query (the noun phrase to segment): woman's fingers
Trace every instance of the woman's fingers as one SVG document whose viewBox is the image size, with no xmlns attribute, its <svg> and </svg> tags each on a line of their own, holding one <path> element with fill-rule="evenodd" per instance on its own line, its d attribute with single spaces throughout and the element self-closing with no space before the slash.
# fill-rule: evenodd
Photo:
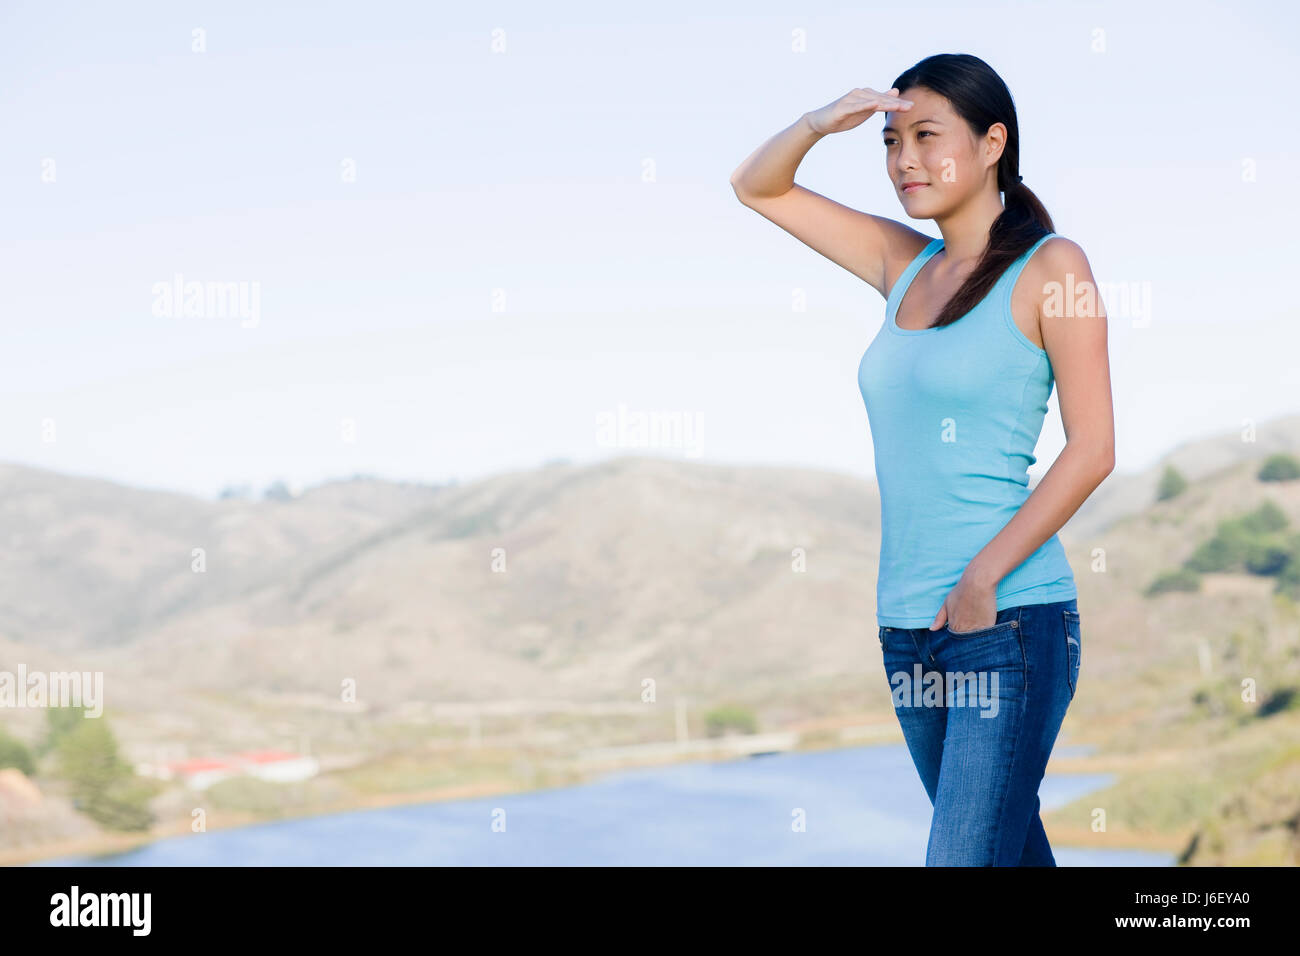
<svg viewBox="0 0 1300 956">
<path fill-rule="evenodd" d="M 913 102 L 888 93 L 884 93 L 868 88 L 854 88 L 840 98 L 809 114 L 808 122 L 814 130 L 822 134 L 844 131 L 855 128 L 876 112 L 885 111 L 903 111 L 911 108 Z"/>
<path fill-rule="evenodd" d="M 913 101 L 905 99 L 898 95 L 897 87 L 883 93 L 865 89 L 864 92 L 871 94 L 878 108 L 887 109 L 891 111 L 908 109 L 913 105 Z"/>
<path fill-rule="evenodd" d="M 852 92 L 872 97 L 890 99 L 902 99 L 898 94 L 897 88 L 891 88 L 891 90 L 882 92 L 871 88 L 855 88 Z M 907 100 L 902 100 L 906 102 L 912 102 Z"/>
<path fill-rule="evenodd" d="M 912 107 L 914 102 L 889 93 L 883 93 L 867 88 L 862 88 L 857 91 L 862 98 L 861 105 L 875 110 L 896 111 L 904 111 Z"/>
</svg>

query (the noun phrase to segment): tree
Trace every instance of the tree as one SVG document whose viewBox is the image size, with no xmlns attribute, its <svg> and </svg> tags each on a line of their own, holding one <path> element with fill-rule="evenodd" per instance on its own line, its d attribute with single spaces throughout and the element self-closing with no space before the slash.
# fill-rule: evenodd
<svg viewBox="0 0 1300 956">
<path fill-rule="evenodd" d="M 267 487 L 263 493 L 264 500 L 285 501 L 292 500 L 293 496 L 286 483 L 282 480 L 277 480 Z"/>
<path fill-rule="evenodd" d="M 1172 466 L 1167 466 L 1158 484 L 1157 493 L 1157 501 L 1162 501 L 1170 499 L 1180 494 L 1188 487 L 1188 483 L 1179 471 Z"/>
<path fill-rule="evenodd" d="M 74 807 L 106 827 L 121 830 L 145 830 L 153 823 L 153 815 L 147 805 L 153 787 L 138 778 L 132 769 L 118 754 L 117 743 L 103 718 L 82 719 L 78 725 L 58 735 L 56 747 L 60 772 L 69 785 Z"/>
<path fill-rule="evenodd" d="M 62 738 L 75 729 L 86 719 L 84 707 L 51 707 L 46 710 L 47 726 L 47 733 L 45 738 L 38 746 L 38 754 L 43 755 L 57 749 L 58 745 Z"/>
<path fill-rule="evenodd" d="M 35 774 L 35 762 L 29 749 L 20 741 L 10 736 L 0 729 L 0 768 L 13 767 L 19 770 L 29 778 Z"/>
</svg>

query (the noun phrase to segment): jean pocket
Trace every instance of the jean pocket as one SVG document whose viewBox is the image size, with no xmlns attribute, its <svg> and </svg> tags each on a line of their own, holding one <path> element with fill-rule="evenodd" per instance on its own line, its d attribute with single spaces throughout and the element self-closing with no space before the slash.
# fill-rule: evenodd
<svg viewBox="0 0 1300 956">
<path fill-rule="evenodd" d="M 944 628 L 949 636 L 961 640 L 979 637 L 1000 632 L 1006 630 L 1011 630 L 1019 626 L 1018 620 L 1013 617 L 983 628 L 967 631 L 954 631 L 945 623 Z"/>
<path fill-rule="evenodd" d="M 1079 611 L 1066 609 L 1063 613 L 1067 655 L 1067 681 L 1071 701 L 1075 694 L 1079 675 L 1081 656 L 1081 632 Z"/>
</svg>

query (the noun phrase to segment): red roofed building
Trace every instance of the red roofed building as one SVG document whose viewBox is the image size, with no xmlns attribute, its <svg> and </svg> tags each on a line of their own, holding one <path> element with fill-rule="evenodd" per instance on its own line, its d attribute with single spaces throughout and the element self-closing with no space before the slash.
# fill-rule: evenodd
<svg viewBox="0 0 1300 956">
<path fill-rule="evenodd" d="M 273 782 L 291 782 L 311 778 L 319 772 L 319 763 L 312 757 L 279 750 L 246 751 L 226 758 L 199 758 L 153 765 L 143 764 L 136 768 L 139 773 L 167 780 L 178 779 L 190 788 L 202 790 L 221 780 L 239 776 L 249 776 Z"/>
</svg>

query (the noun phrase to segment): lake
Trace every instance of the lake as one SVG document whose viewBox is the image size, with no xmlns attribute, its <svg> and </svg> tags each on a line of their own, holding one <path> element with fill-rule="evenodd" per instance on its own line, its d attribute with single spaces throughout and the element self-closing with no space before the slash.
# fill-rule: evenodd
<svg viewBox="0 0 1300 956">
<path fill-rule="evenodd" d="M 110 856 L 60 858 L 33 865 L 220 866 L 479 865 L 483 866 L 582 865 L 794 866 L 859 865 L 924 865 L 931 807 L 905 746 L 901 743 L 619 771 L 579 786 L 466 800 L 354 811 L 163 839 L 135 850 Z M 1059 866 L 1171 866 L 1172 855 L 1139 851 L 1053 847 Z M 1111 784 L 1112 774 L 1047 775 L 1039 791 L 1044 811 Z M 803 810 L 807 832 L 792 831 L 794 808 Z M 504 812 L 505 832 L 492 831 L 496 809 Z M 1058 757 L 1080 752 L 1083 748 L 1057 747 Z"/>
</svg>

